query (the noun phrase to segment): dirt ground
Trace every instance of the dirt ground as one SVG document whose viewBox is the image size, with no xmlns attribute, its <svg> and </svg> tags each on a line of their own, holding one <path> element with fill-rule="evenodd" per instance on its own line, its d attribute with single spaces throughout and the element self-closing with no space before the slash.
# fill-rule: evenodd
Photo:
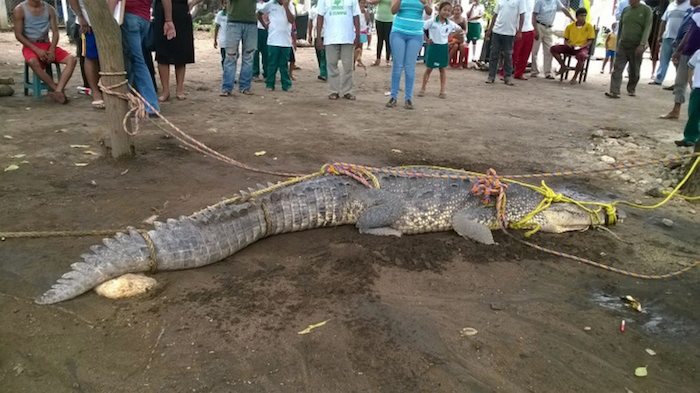
<svg viewBox="0 0 700 393">
<path fill-rule="evenodd" d="M 499 246 L 479 246 L 450 232 L 390 239 L 359 235 L 352 226 L 290 234 L 265 239 L 220 263 L 194 270 L 154 274 L 160 289 L 146 298 L 112 301 L 90 293 L 54 306 L 36 306 L 30 300 L 44 291 L 99 238 L 8 239 L 0 243 L 0 391 L 14 392 L 697 392 L 700 388 L 699 268 L 673 280 L 647 281 L 625 277 L 536 251 L 495 233 Z M 297 55 L 301 67 L 292 93 L 265 93 L 262 84 L 254 84 L 255 96 L 218 97 L 220 60 L 207 35 L 196 39 L 198 62 L 187 70 L 187 100 L 163 104 L 164 115 L 203 142 L 229 156 L 263 168 L 307 173 L 332 160 L 382 165 L 427 163 L 510 173 L 605 167 L 598 157 L 610 142 L 593 140 L 592 132 L 624 133 L 627 142 L 615 143 L 618 160 L 664 158 L 677 153 L 672 141 L 680 136 L 684 121 L 657 120 L 672 104 L 671 94 L 641 82 L 637 97 L 610 101 L 603 96 L 609 78 L 598 73 L 601 62 L 592 62 L 589 82 L 574 87 L 541 79 L 519 82 L 516 87 L 484 85 L 485 74 L 472 70 L 449 71 L 448 100 L 437 99 L 437 79 L 431 83 L 428 97 L 415 99 L 416 111 L 384 108 L 390 70 L 383 66 L 356 73 L 357 101 L 328 101 L 324 84 L 316 80 L 314 50 L 302 47 Z M 23 96 L 17 83 L 15 96 L 0 98 L 0 168 L 18 164 L 19 170 L 0 172 L 0 231 L 148 227 L 141 221 L 156 213 L 161 219 L 189 214 L 251 185 L 277 178 L 244 171 L 187 150 L 148 123 L 136 139 L 137 155 L 133 160 L 115 161 L 102 155 L 98 142 L 104 132 L 103 113 L 90 108 L 88 97 L 76 95 L 66 107 Z M 622 268 L 647 273 L 677 270 L 697 258 L 700 223 L 695 206 L 676 199 L 658 211 L 626 210 L 628 218 L 614 230 L 623 241 L 601 231 L 534 236 L 534 242 Z M 645 169 L 551 180 L 551 184 L 583 191 L 602 199 L 618 197 L 652 203 L 643 191 L 664 180 Z M 0 76 L 22 80 L 20 50 L 10 33 L 0 33 Z M 643 314 L 623 306 L 618 297 L 630 294 L 642 302 Z M 306 336 L 296 334 L 309 325 L 329 321 Z M 635 368 L 647 365 L 648 377 L 634 377 Z M 475 336 L 461 336 L 464 327 L 478 329 Z M 75 74 L 68 89 L 73 94 L 80 78 Z M 675 222 L 670 228 L 661 223 L 663 217 Z M 626 320 L 626 332 L 619 333 L 620 321 Z M 365 51 L 365 63 L 371 62 L 373 52 Z"/>
</svg>

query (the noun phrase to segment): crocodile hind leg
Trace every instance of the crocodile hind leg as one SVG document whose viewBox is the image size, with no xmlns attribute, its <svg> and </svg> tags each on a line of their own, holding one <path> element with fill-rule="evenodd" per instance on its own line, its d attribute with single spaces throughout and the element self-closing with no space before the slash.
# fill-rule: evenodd
<svg viewBox="0 0 700 393">
<path fill-rule="evenodd" d="M 402 216 L 404 209 L 404 204 L 393 195 L 375 190 L 373 199 L 371 204 L 358 218 L 356 225 L 360 233 L 382 236 L 395 236 L 400 237 L 402 232 L 390 226 Z"/>
</svg>

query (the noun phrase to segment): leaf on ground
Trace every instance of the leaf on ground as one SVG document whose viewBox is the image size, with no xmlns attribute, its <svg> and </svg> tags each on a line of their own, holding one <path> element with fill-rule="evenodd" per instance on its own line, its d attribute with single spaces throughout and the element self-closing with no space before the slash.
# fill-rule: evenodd
<svg viewBox="0 0 700 393">
<path fill-rule="evenodd" d="M 129 171 L 129 169 L 127 169 L 123 171 L 119 174 L 123 176 L 124 175 L 128 173 Z"/>
<path fill-rule="evenodd" d="M 640 377 L 645 377 L 648 375 L 646 366 L 642 367 L 637 367 L 635 370 L 635 376 Z"/>
<path fill-rule="evenodd" d="M 77 162 L 73 164 L 77 167 L 84 167 L 88 165 L 88 163 Z"/>
<path fill-rule="evenodd" d="M 262 156 L 266 154 L 266 151 L 262 150 L 263 151 L 258 151 L 253 154 L 256 156 Z"/>
<path fill-rule="evenodd" d="M 320 327 L 324 326 L 326 323 L 330 321 L 331 320 L 326 320 L 316 324 L 312 324 L 303 330 L 298 332 L 299 335 L 303 335 L 308 334 L 313 330 Z"/>
<path fill-rule="evenodd" d="M 86 149 L 91 147 L 89 145 L 75 144 L 71 144 L 70 147 L 73 148 Z"/>
<path fill-rule="evenodd" d="M 97 156 L 99 154 L 95 152 L 90 150 L 86 150 L 82 153 L 89 155 Z"/>
<path fill-rule="evenodd" d="M 657 353 L 653 350 L 649 348 L 647 348 L 645 349 L 646 353 L 647 353 L 651 356 L 655 356 L 656 354 Z"/>
<path fill-rule="evenodd" d="M 9 140 L 14 138 L 13 137 L 9 135 L 3 135 L 3 139 L 4 138 Z"/>
<path fill-rule="evenodd" d="M 22 158 L 26 156 L 26 154 L 18 154 L 11 156 L 11 158 L 15 158 L 17 159 Z"/>
<path fill-rule="evenodd" d="M 19 169 L 19 166 L 15 164 L 12 164 L 10 165 L 4 169 L 4 172 L 13 171 Z"/>
<path fill-rule="evenodd" d="M 404 153 L 401 150 L 397 149 L 391 149 L 392 152 L 398 154 Z"/>
<path fill-rule="evenodd" d="M 461 328 L 460 335 L 465 337 L 468 336 L 473 336 L 477 334 L 478 332 L 478 330 L 474 328 L 470 327 L 466 327 L 462 329 Z"/>
</svg>

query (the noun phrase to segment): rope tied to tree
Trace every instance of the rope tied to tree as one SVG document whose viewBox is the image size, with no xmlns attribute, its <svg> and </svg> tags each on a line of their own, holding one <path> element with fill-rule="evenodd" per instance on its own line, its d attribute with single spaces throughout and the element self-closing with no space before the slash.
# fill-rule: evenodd
<svg viewBox="0 0 700 393">
<path fill-rule="evenodd" d="M 102 77 L 98 82 L 98 86 L 102 91 L 105 94 L 123 99 L 128 103 L 128 109 L 122 121 L 122 125 L 124 132 L 130 136 L 134 136 L 140 131 L 140 121 L 147 118 L 146 108 L 142 100 L 140 99 L 134 94 L 135 89 L 129 84 L 127 78 L 115 84 L 106 86 L 102 83 Z M 100 76 L 121 76 L 126 75 L 126 71 L 121 71 L 117 72 L 100 72 Z M 134 118 L 133 125 L 133 131 L 130 131 L 128 123 L 130 118 Z M 127 93 L 117 91 L 117 89 L 126 85 L 127 87 Z"/>
</svg>

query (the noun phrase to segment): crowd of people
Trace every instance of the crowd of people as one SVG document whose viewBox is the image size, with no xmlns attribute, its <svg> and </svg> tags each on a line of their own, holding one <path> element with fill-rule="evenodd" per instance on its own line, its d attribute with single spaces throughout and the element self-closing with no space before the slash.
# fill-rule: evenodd
<svg viewBox="0 0 700 393">
<path fill-rule="evenodd" d="M 319 68 L 318 79 L 327 82 L 330 100 L 355 100 L 353 75 L 356 66 L 362 66 L 362 48 L 371 42 L 372 32 L 376 28 L 376 58 L 371 66 L 391 66 L 389 108 L 397 107 L 402 77 L 404 81 L 403 108 L 412 109 L 416 64 L 423 49 L 426 66 L 418 96 L 425 95 L 432 71 L 437 68 L 440 79 L 439 98 L 446 98 L 446 68 L 488 67 L 487 84 L 494 84 L 498 75 L 506 85 L 513 86 L 515 80 L 527 80 L 526 71 L 530 65 L 529 77 L 555 79 L 555 75 L 573 71 L 572 84 L 578 83 L 598 34 L 598 29 L 588 22 L 588 10 L 579 7 L 574 14 L 559 0 L 498 0 L 482 37 L 482 30 L 487 14 L 479 0 L 452 0 L 435 3 L 429 0 L 313 0 L 309 12 L 308 41 L 314 45 Z M 605 29 L 605 58 L 601 71 L 610 63 L 610 85 L 605 97 L 620 99 L 623 76 L 627 72 L 626 94 L 635 97 L 644 53 L 650 49 L 653 65 L 651 85 L 662 85 L 671 62 L 677 68 L 673 87 L 674 107 L 663 119 L 677 119 L 686 96 L 691 73 L 700 59 L 700 0 L 675 0 L 666 6 L 649 7 L 640 0 L 621 0 L 616 14 L 618 22 Z M 253 81 L 264 81 L 266 90 L 275 90 L 278 77 L 283 91 L 292 90 L 295 66 L 297 0 L 223 0 L 215 19 L 214 47 L 220 49 L 222 70 L 220 96 L 230 96 L 237 90 L 241 95 L 252 95 Z M 185 100 L 185 65 L 194 63 L 195 57 L 191 8 L 202 0 L 122 0 L 124 5 L 121 26 L 129 81 L 147 101 L 147 112 L 154 113 L 171 98 L 170 70 L 173 65 L 176 80 L 175 99 Z M 23 46 L 23 56 L 36 75 L 48 85 L 50 98 L 60 103 L 68 101 L 64 89 L 79 59 L 85 82 L 90 86 L 95 109 L 105 108 L 99 84 L 99 50 L 83 0 L 68 0 L 77 17 L 80 36 L 77 58 L 59 47 L 56 10 L 41 0 L 25 0 L 14 9 L 15 35 Z M 700 78 L 694 78 L 688 106 L 689 117 L 682 140 L 675 141 L 678 146 L 693 146 L 700 137 Z M 563 33 L 564 43 L 554 45 L 553 23 L 559 11 L 572 20 Z M 64 63 L 65 69 L 57 83 L 45 70 L 47 63 Z M 155 54 L 160 85 L 158 96 L 151 52 Z M 481 57 L 476 60 L 476 42 L 484 38 Z M 106 0 L 113 13 L 121 0 Z M 577 60 L 571 69 L 564 56 Z M 559 65 L 552 73 L 552 59 Z M 540 69 L 540 50 L 544 61 Z"/>
</svg>

